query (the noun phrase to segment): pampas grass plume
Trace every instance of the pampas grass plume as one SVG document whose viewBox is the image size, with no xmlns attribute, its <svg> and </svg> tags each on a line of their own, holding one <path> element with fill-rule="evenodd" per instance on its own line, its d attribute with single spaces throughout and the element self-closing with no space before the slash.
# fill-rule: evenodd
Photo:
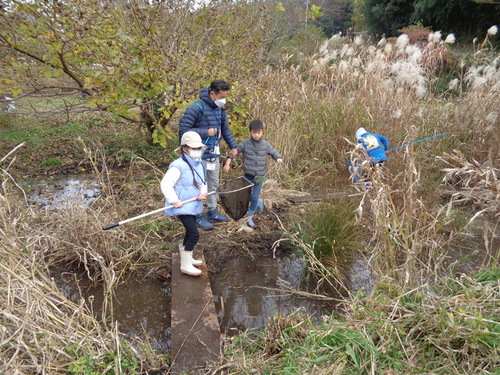
<svg viewBox="0 0 500 375">
<path fill-rule="evenodd" d="M 453 90 L 457 88 L 458 86 L 459 81 L 456 77 L 455 79 L 451 80 L 448 85 L 448 88 L 451 90 Z"/>
<path fill-rule="evenodd" d="M 445 42 L 447 44 L 451 44 L 455 43 L 455 37 L 453 33 L 450 34 L 446 37 Z"/>
<path fill-rule="evenodd" d="M 433 42 L 437 44 L 441 42 L 442 36 L 442 35 L 441 31 L 436 31 L 435 33 L 434 31 L 433 38 Z"/>
<path fill-rule="evenodd" d="M 384 37 L 382 38 L 381 38 L 377 45 L 379 47 L 385 45 L 387 43 L 387 39 Z"/>
<path fill-rule="evenodd" d="M 402 50 L 404 51 L 406 47 L 409 43 L 409 36 L 406 34 L 401 34 L 398 38 L 396 42 L 396 46 L 400 51 Z"/>
<path fill-rule="evenodd" d="M 491 112 L 487 115 L 486 120 L 488 123 L 492 124 L 496 123 L 496 122 L 498 118 L 498 112 L 494 112 L 496 111 L 492 112 Z"/>
</svg>

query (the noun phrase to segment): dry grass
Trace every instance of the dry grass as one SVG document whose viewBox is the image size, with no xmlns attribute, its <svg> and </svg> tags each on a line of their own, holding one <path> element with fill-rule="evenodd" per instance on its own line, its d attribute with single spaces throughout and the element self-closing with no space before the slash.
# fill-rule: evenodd
<svg viewBox="0 0 500 375">
<path fill-rule="evenodd" d="M 95 210 L 70 205 L 58 215 L 43 214 L 34 207 L 29 208 L 23 197 L 22 191 L 8 173 L 8 163 L 7 167 L 1 170 L 2 188 L 0 195 L 0 256 L 2 323 L 0 339 L 2 369 L 19 374 L 75 372 L 80 373 L 91 371 L 105 372 L 111 370 L 117 373 L 134 373 L 141 368 L 153 365 L 157 367 L 161 365 L 156 358 L 149 356 L 147 345 L 134 347 L 123 338 L 112 319 L 99 319 L 92 315 L 84 299 L 73 302 L 66 298 L 50 276 L 50 266 L 61 264 L 68 268 L 73 264 L 85 267 L 90 277 L 103 283 L 108 296 L 107 301 L 111 301 L 114 285 L 119 282 L 124 272 L 132 268 L 134 259 L 140 263 L 140 254 L 144 249 L 144 241 L 138 241 L 138 246 L 131 245 L 130 234 L 119 230 L 109 234 L 102 232 L 103 221 L 111 218 Z M 112 306 L 108 305 L 103 311 L 103 317 L 112 316 Z M 1 161 L 6 162 L 9 158 L 5 157 Z M 133 239 L 138 240 L 137 232 Z"/>
<path fill-rule="evenodd" d="M 467 278 L 467 285 L 448 298 L 418 297 L 412 305 L 399 304 L 432 281 L 438 284 L 444 249 L 456 232 L 441 232 L 438 224 L 446 221 L 453 203 L 439 202 L 437 190 L 430 190 L 428 197 L 420 194 L 435 175 L 460 190 L 460 194 L 481 203 L 480 209 L 498 215 L 499 132 L 498 123 L 499 59 L 484 58 L 465 64 L 446 95 L 437 97 L 429 94 L 429 78 L 445 62 L 448 47 L 438 42 L 426 48 L 411 45 L 403 38 L 371 46 L 360 38 L 338 42 L 294 67 L 269 68 L 238 89 L 247 91 L 252 118 L 260 118 L 267 124 L 266 137 L 282 154 L 287 168 L 272 171 L 269 176 L 294 188 L 302 185 L 308 176 L 334 174 L 338 178 L 346 178 L 346 162 L 353 147 L 354 132 L 359 127 L 388 136 L 392 147 L 446 131 L 452 135 L 390 153 L 386 171 L 372 173 L 373 189 L 367 191 L 358 209 L 358 223 L 370 234 L 365 248 L 368 259 L 379 280 L 387 282 L 366 306 L 368 312 L 348 327 L 358 349 L 350 355 L 336 335 L 339 322 L 332 322 L 315 337 L 329 339 L 317 351 L 327 356 L 333 342 L 340 356 L 327 361 L 312 357 L 312 349 L 320 340 L 301 344 L 314 327 L 295 317 L 281 318 L 270 328 L 271 337 L 240 344 L 244 354 L 254 349 L 258 356 L 235 364 L 235 373 L 251 372 L 255 368 L 272 371 L 274 365 L 288 365 L 287 344 L 298 344 L 296 351 L 313 373 L 329 373 L 360 362 L 355 370 L 377 372 L 374 354 L 401 353 L 406 371 L 419 362 L 425 369 L 426 355 L 436 353 L 448 373 L 463 371 L 458 367 L 467 361 L 467 371 L 490 371 L 498 346 L 480 340 L 498 340 L 497 334 L 491 336 L 486 332 L 481 319 L 481 310 L 495 316 L 492 305 L 498 302 L 498 284 L 481 284 Z M 164 202 L 158 188 L 161 173 L 144 160 L 134 158 L 117 186 L 108 167 L 103 145 L 83 145 L 106 194 L 88 210 L 71 206 L 58 216 L 45 216 L 33 209 L 25 209 L 22 192 L 8 173 L 13 157 L 1 159 L 0 221 L 1 297 L 3 323 L 1 332 L 2 362 L 18 373 L 54 373 L 66 371 L 90 358 L 96 359 L 92 369 L 102 373 L 110 369 L 124 370 L 125 358 L 137 368 L 161 365 L 157 359 L 125 344 L 111 321 L 102 327 L 82 303 L 73 303 L 62 296 L 50 278 L 49 267 L 56 264 L 79 265 L 86 268 L 90 277 L 104 283 L 108 298 L 122 278 L 144 263 L 158 265 L 166 260 L 168 241 L 179 234 L 154 218 L 104 232 L 101 227 L 159 207 Z M 340 274 L 314 261 L 315 271 L 340 282 Z M 349 315 L 353 317 L 366 307 L 359 301 L 353 301 Z M 433 160 L 438 156 L 448 164 L 443 177 Z M 387 335 L 367 334 L 374 326 Z M 471 301 L 463 297 L 471 291 L 479 291 Z M 385 319 L 373 323 L 377 310 Z M 352 154 L 363 163 L 364 157 L 355 150 Z M 458 332 L 459 341 L 452 341 L 449 336 Z M 361 332 L 354 331 L 364 322 L 368 323 Z M 473 301 L 475 310 L 470 315 L 467 310 Z M 393 371 L 405 373 L 398 364 Z M 450 97 L 452 87 L 459 94 Z M 103 311 L 112 314 L 112 305 Z"/>
<path fill-rule="evenodd" d="M 360 36 L 353 40 L 334 38 L 321 47 L 317 55 L 303 60 L 299 66 L 266 70 L 256 79 L 249 104 L 253 117 L 263 119 L 267 123 L 266 138 L 283 153 L 292 187 L 300 187 L 307 176 L 331 174 L 335 178 L 346 176 L 346 160 L 352 159 L 354 132 L 359 127 L 387 136 L 394 147 L 444 132 L 449 135 L 390 152 L 386 171 L 373 174 L 374 188 L 366 194 L 359 207 L 360 222 L 371 235 L 369 242 L 370 261 L 381 278 L 394 278 L 411 287 L 433 278 L 439 273 L 444 254 L 457 230 L 442 231 L 443 223 L 449 222 L 454 201 L 447 203 L 438 185 L 440 180 L 451 183 L 451 176 L 467 175 L 469 197 L 486 204 L 479 209 L 498 213 L 499 136 L 498 96 L 500 85 L 500 58 L 484 54 L 474 55 L 466 62 L 454 56 L 452 45 L 444 42 L 440 33 L 433 33 L 425 46 L 411 44 L 405 34 L 394 41 L 382 40 L 376 45 L 369 45 Z M 435 77 L 444 67 L 455 70 L 455 78 L 449 82 L 449 90 L 437 97 L 429 89 Z M 436 166 L 435 157 L 452 162 L 446 154 L 454 149 L 463 154 L 451 163 L 462 171 L 448 169 L 445 176 Z M 365 164 L 368 159 L 357 150 L 357 160 Z"/>
<path fill-rule="evenodd" d="M 464 199 L 472 201 L 480 210 L 475 217 L 485 212 L 496 218 L 500 215 L 500 169 L 494 166 L 494 161 L 490 159 L 481 163 L 473 159 L 469 161 L 465 155 L 460 151 L 456 151 L 452 154 L 444 154 L 440 159 L 448 166 L 442 170 L 446 173 L 443 180 L 446 185 L 454 190 L 452 195 L 456 199 Z"/>
<path fill-rule="evenodd" d="M 452 57 L 452 45 L 446 44 L 436 36 L 424 47 L 410 44 L 403 36 L 395 42 L 381 40 L 377 46 L 367 44 L 361 37 L 351 41 L 347 39 L 333 40 L 323 46 L 317 55 L 302 61 L 300 66 L 265 70 L 248 85 L 240 85 L 250 97 L 248 104 L 252 118 L 260 118 L 267 124 L 266 137 L 283 155 L 290 174 L 299 181 L 309 175 L 343 171 L 350 147 L 343 138 L 354 139 L 355 130 L 362 126 L 368 130 L 388 136 L 392 147 L 444 132 L 450 132 L 449 136 L 420 144 L 415 148 L 424 177 L 437 173 L 429 157 L 455 148 L 483 163 L 488 158 L 498 163 L 500 135 L 497 129 L 500 119 L 497 102 L 500 84 L 500 58 L 476 56 L 469 63 Z M 455 70 L 455 78 L 449 82 L 450 89 L 441 96 L 434 96 L 429 89 L 435 75 L 444 65 Z M 390 155 L 390 163 L 400 170 L 407 168 L 399 150 Z M 270 173 L 274 179 L 278 175 Z"/>
<path fill-rule="evenodd" d="M 372 188 L 365 191 L 364 196 L 358 208 L 358 221 L 371 235 L 367 248 L 368 259 L 371 266 L 381 280 L 387 277 L 399 280 L 404 285 L 412 287 L 433 279 L 438 273 L 440 263 L 444 254 L 444 249 L 449 246 L 450 234 L 440 232 L 437 223 L 444 219 L 446 214 L 446 206 L 435 205 L 429 206 L 418 195 L 417 188 L 422 178 L 414 156 L 411 152 L 405 152 L 404 156 L 407 166 L 404 172 L 394 175 L 388 170 L 378 169 L 371 172 L 371 180 Z"/>
</svg>

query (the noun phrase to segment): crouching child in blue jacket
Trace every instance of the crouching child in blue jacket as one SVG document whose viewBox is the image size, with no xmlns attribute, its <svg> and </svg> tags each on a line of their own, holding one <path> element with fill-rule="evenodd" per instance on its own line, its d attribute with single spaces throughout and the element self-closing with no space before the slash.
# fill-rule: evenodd
<svg viewBox="0 0 500 375">
<path fill-rule="evenodd" d="M 364 128 L 360 127 L 355 134 L 358 143 L 362 144 L 362 145 L 370 159 L 370 166 L 375 169 L 383 165 L 387 159 L 386 152 L 390 149 L 388 138 L 382 135 L 367 132 Z M 364 172 L 365 187 L 372 188 L 371 176 L 370 178 L 371 172 L 369 170 Z M 356 166 L 356 168 L 350 167 L 350 172 L 356 171 L 357 175 L 361 174 L 361 168 Z M 352 182 L 356 182 L 359 177 L 355 176 Z"/>
<path fill-rule="evenodd" d="M 180 268 L 181 272 L 193 276 L 198 276 L 203 272 L 197 268 L 202 265 L 202 261 L 193 259 L 193 250 L 199 239 L 199 234 L 196 222 L 196 215 L 200 214 L 203 210 L 203 204 L 202 200 L 207 197 L 207 189 L 205 169 L 201 158 L 205 147 L 202 142 L 199 134 L 193 131 L 188 131 L 183 134 L 181 140 L 181 156 L 170 164 L 168 169 L 161 182 L 161 189 L 166 201 L 164 206 L 173 205 L 173 207 L 166 210 L 166 216 L 177 216 L 182 223 L 185 229 L 185 235 L 182 244 L 179 244 L 180 259 L 181 263 Z M 196 197 L 196 200 L 183 204 L 182 202 Z"/>
<path fill-rule="evenodd" d="M 249 125 L 250 137 L 241 142 L 237 147 L 237 152 L 243 154 L 243 166 L 244 175 L 250 182 L 254 182 L 255 176 L 264 176 L 267 171 L 267 157 L 270 156 L 278 163 L 283 163 L 282 158 L 278 151 L 273 148 L 270 143 L 263 139 L 264 129 L 264 125 L 261 120 L 253 120 Z M 247 215 L 247 226 L 254 227 L 253 217 L 256 211 L 262 214 L 264 206 L 263 200 L 259 198 L 264 180 L 254 185 L 252 189 L 249 209 Z M 233 156 L 230 154 L 223 168 L 223 172 L 228 173 Z"/>
<path fill-rule="evenodd" d="M 356 132 L 356 138 L 358 142 L 362 144 L 367 153 L 370 158 L 372 158 L 371 162 L 371 166 L 384 163 L 387 159 L 386 153 L 389 149 L 389 143 L 388 138 L 382 135 L 367 132 L 364 128 L 360 127 Z"/>
</svg>

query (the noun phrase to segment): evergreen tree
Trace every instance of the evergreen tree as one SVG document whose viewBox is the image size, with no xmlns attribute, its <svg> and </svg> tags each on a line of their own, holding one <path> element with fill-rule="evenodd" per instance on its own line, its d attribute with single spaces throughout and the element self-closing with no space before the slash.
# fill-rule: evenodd
<svg viewBox="0 0 500 375">
<path fill-rule="evenodd" d="M 413 12 L 413 5 L 414 1 L 408 0 L 365 0 L 364 6 L 362 6 L 365 20 L 365 25 L 369 33 L 374 36 L 379 36 L 383 35 L 388 36 L 394 36 L 398 35 L 398 30 L 410 24 L 411 17 Z"/>
<path fill-rule="evenodd" d="M 481 2 L 469 0 L 352 0 L 363 13 L 365 29 L 373 36 L 397 36 L 403 27 L 419 23 L 436 31 L 439 30 L 447 33 L 454 32 L 457 36 L 468 37 L 482 36 L 489 27 L 498 23 L 500 16 L 500 4 L 491 2 Z"/>
<path fill-rule="evenodd" d="M 469 0 L 418 0 L 414 2 L 414 11 L 411 21 L 416 22 L 420 21 L 424 26 L 428 26 L 434 30 L 440 30 L 447 33 L 454 33 L 459 36 L 482 36 L 488 28 L 497 23 L 500 19 L 500 5 L 496 5 L 491 3 L 479 3 Z"/>
</svg>

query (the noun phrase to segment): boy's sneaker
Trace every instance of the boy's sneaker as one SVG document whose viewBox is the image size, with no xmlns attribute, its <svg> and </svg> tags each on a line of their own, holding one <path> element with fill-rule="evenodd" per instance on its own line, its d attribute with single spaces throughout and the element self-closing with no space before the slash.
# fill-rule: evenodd
<svg viewBox="0 0 500 375">
<path fill-rule="evenodd" d="M 209 222 L 206 219 L 204 214 L 202 213 L 196 215 L 196 222 L 197 226 L 204 230 L 209 230 L 213 228 L 213 225 Z"/>
<path fill-rule="evenodd" d="M 257 207 L 256 208 L 258 213 L 261 214 L 263 213 L 264 208 L 263 199 L 258 199 Z"/>
<path fill-rule="evenodd" d="M 228 222 L 229 220 L 229 218 L 227 216 L 221 215 L 215 210 L 209 210 L 207 213 L 207 218 L 209 222 Z"/>
<path fill-rule="evenodd" d="M 255 223 L 253 221 L 253 216 L 248 216 L 247 219 L 247 224 L 248 226 L 253 228 L 255 225 Z"/>
</svg>

